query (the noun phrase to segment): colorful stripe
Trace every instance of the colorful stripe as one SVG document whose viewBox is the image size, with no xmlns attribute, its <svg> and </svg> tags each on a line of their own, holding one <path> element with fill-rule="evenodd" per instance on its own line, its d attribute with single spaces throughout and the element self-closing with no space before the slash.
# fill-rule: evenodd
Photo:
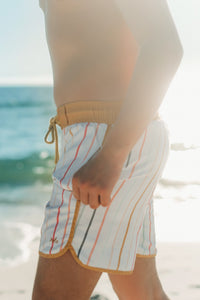
<svg viewBox="0 0 200 300">
<path fill-rule="evenodd" d="M 138 221 L 141 217 L 141 215 L 143 211 L 142 209 L 144 206 L 146 202 L 146 198 L 145 198 L 141 206 L 141 213 L 139 214 L 138 215 L 133 229 L 133 233 L 135 231 L 135 227 L 138 222 Z M 133 244 L 134 236 L 134 234 L 132 234 L 132 238 L 131 238 L 129 250 L 127 256 L 127 261 L 126 268 L 128 265 L 128 263 L 130 259 L 130 255 L 132 247 L 131 245 Z M 152 190 L 151 196 L 148 198 L 151 199 L 153 192 Z M 142 221 L 141 225 L 141 227 L 143 223 Z M 136 244 L 137 246 L 137 243 Z"/>
<path fill-rule="evenodd" d="M 46 225 L 44 233 L 44 237 L 42 249 L 44 249 L 45 244 L 46 240 L 46 235 L 48 227 L 48 221 L 50 218 L 51 214 L 51 210 L 49 208 L 48 213 L 48 215 L 46 219 Z M 55 188 L 55 193 L 56 197 L 55 195 L 53 205 L 54 208 L 57 197 L 57 194 L 58 188 L 56 187 L 55 186 L 52 191 L 52 198 L 54 194 L 54 188 Z"/>
<path fill-rule="evenodd" d="M 88 122 L 85 128 L 84 135 L 76 150 L 75 156 L 74 158 L 68 167 L 66 171 L 60 181 L 60 185 L 62 188 L 61 184 L 69 170 L 73 164 L 76 159 L 78 155 L 79 150 L 81 146 L 81 145 L 83 142 L 86 136 L 88 127 L 90 123 Z"/>
<path fill-rule="evenodd" d="M 97 135 L 99 127 L 99 123 L 98 123 L 96 128 L 95 133 L 90 146 L 89 149 L 81 163 L 82 164 L 84 162 L 88 155 L 91 150 Z M 71 182 L 72 178 L 69 178 L 67 185 L 68 189 L 69 188 L 70 180 Z"/>
<path fill-rule="evenodd" d="M 113 255 L 115 244 L 119 231 L 123 222 L 125 216 L 132 202 L 132 199 L 134 199 L 137 194 L 142 186 L 143 186 L 143 182 L 142 182 L 138 189 L 135 193 L 133 197 L 132 198 L 129 202 L 123 214 L 119 224 L 115 235 L 114 240 L 112 244 L 112 248 L 110 257 L 109 261 L 108 268 L 110 267 Z M 140 149 L 138 159 L 134 165 L 132 169 L 133 170 L 135 170 L 136 163 L 137 165 L 139 161 L 140 161 L 143 148 L 144 148 L 144 143 L 146 139 L 146 131 L 144 137 L 144 138 Z M 133 174 L 132 170 L 130 174 Z M 130 178 L 130 177 L 131 176 L 127 177 Z"/>
<path fill-rule="evenodd" d="M 70 156 L 65 162 L 65 151 L 67 155 L 67 147 L 62 147 L 64 161 L 63 166 L 61 160 L 54 175 L 56 181 L 58 181 L 58 185 L 54 183 L 54 188 L 51 201 L 51 205 L 46 212 L 46 217 L 43 226 L 44 230 L 41 231 L 40 255 L 47 257 L 58 257 L 62 255 L 69 249 L 78 263 L 84 267 L 89 269 L 98 271 L 102 270 L 115 273 L 127 273 L 133 271 L 136 254 L 136 250 L 144 256 L 149 257 L 155 256 L 155 243 L 153 225 L 153 217 L 152 196 L 156 186 L 163 165 L 164 159 L 167 149 L 165 146 L 167 140 L 166 133 L 162 121 L 155 121 L 150 130 L 146 130 L 141 138 L 140 143 L 129 152 L 123 171 L 114 189 L 111 201 L 107 207 L 94 210 L 74 198 L 72 193 L 67 192 L 62 188 L 61 184 L 63 180 L 67 181 L 70 176 L 69 171 L 71 167 L 71 174 L 78 167 L 77 164 L 82 165 L 89 155 L 92 156 L 98 150 L 95 141 L 98 135 L 99 142 L 104 140 L 105 130 L 105 124 L 89 122 L 85 126 L 84 122 L 74 139 L 74 144 L 70 150 Z M 154 144 L 156 149 L 148 157 L 148 149 L 153 149 Z M 78 128 L 78 124 L 74 124 L 71 129 L 73 133 Z M 166 138 L 165 142 L 159 138 L 159 131 Z M 144 227 L 144 237 L 141 233 L 142 224 Z M 68 132 L 63 130 L 63 139 Z M 58 203 L 59 207 L 55 209 L 55 203 Z M 133 161 L 129 170 L 130 161 L 134 159 Z M 57 200 L 58 194 L 61 201 Z M 61 238 L 57 241 L 56 236 Z M 138 245 L 139 236 L 140 240 Z"/>
<path fill-rule="evenodd" d="M 104 215 L 103 220 L 100 226 L 96 239 L 91 251 L 88 259 L 87 264 L 89 264 L 89 262 L 94 251 L 96 245 L 102 228 L 107 214 L 110 206 L 113 200 L 118 193 L 121 189 L 126 181 L 126 179 L 125 179 L 120 186 L 117 191 L 112 198 L 110 203 L 106 210 L 105 214 Z M 144 148 L 144 143 L 146 139 L 147 132 L 147 128 L 145 131 L 143 142 L 140 150 L 138 159 L 136 163 L 134 165 L 132 169 L 128 178 L 130 178 L 130 175 L 132 175 L 135 169 L 135 168 L 139 161 L 141 157 L 143 146 Z"/>
<path fill-rule="evenodd" d="M 128 233 L 132 217 L 133 214 L 137 206 L 137 205 L 146 191 L 149 186 L 155 177 L 158 172 L 159 168 L 158 168 L 154 174 L 152 178 L 148 184 L 139 198 L 136 203 L 133 209 L 129 218 L 128 224 L 124 237 L 122 245 L 120 251 L 120 253 L 118 261 L 117 270 L 119 269 L 121 258 L 122 253 L 125 243 Z M 160 167 L 161 165 L 162 159 L 159 166 Z"/>
<path fill-rule="evenodd" d="M 77 257 L 78 256 L 79 258 L 80 254 L 80 253 L 84 244 L 85 241 L 88 234 L 88 232 L 90 228 L 96 212 L 96 210 L 95 208 L 91 218 L 86 231 L 82 242 L 78 251 Z"/>
<path fill-rule="evenodd" d="M 148 203 L 149 207 L 149 225 L 150 223 L 149 228 L 149 255 L 150 253 L 150 249 L 152 245 L 151 238 L 151 204 L 149 199 L 149 205 Z"/>
<path fill-rule="evenodd" d="M 60 209 L 63 204 L 64 200 L 64 191 L 65 191 L 63 188 L 62 195 L 62 201 L 58 209 L 57 218 L 56 226 L 55 226 L 52 239 L 52 243 L 49 253 L 50 255 L 53 248 L 55 239 L 55 235 L 56 231 L 59 221 Z"/>
<path fill-rule="evenodd" d="M 64 240 L 67 230 L 68 222 L 69 222 L 70 212 L 70 207 L 71 199 L 73 194 L 71 191 L 69 198 L 68 207 L 68 211 L 67 220 L 65 226 L 64 232 L 61 245 L 60 248 L 60 252 L 62 249 L 62 248 Z"/>
<path fill-rule="evenodd" d="M 164 153 L 165 147 L 163 147 L 162 157 L 158 168 L 157 169 L 148 185 L 148 187 L 156 175 L 157 173 L 158 175 L 158 172 L 161 167 L 162 162 L 164 157 Z M 134 258 L 136 254 L 136 252 L 137 242 L 136 245 L 134 253 Z M 134 260 L 132 266 L 133 269 L 134 264 Z M 118 264 L 119 266 L 120 262 L 120 260 Z M 125 236 L 126 238 L 126 235 Z M 121 256 L 120 257 L 121 259 Z"/>
</svg>

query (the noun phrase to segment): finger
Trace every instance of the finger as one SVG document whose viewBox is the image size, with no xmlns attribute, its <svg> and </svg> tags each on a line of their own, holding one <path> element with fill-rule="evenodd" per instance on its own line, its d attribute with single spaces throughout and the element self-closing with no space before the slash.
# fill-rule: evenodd
<svg viewBox="0 0 200 300">
<path fill-rule="evenodd" d="M 98 194 L 96 193 L 90 193 L 89 196 L 89 204 L 92 209 L 95 209 L 99 207 L 100 205 L 99 201 L 98 200 Z"/>
<path fill-rule="evenodd" d="M 80 199 L 83 204 L 88 205 L 89 203 L 89 195 L 87 191 L 81 190 L 80 195 Z"/>
<path fill-rule="evenodd" d="M 100 202 L 103 207 L 105 207 L 109 205 L 111 201 L 111 198 L 109 193 L 102 193 L 101 195 Z"/>
<path fill-rule="evenodd" d="M 78 185 L 76 181 L 72 179 L 72 192 L 74 196 L 77 200 L 80 200 L 80 190 Z"/>
<path fill-rule="evenodd" d="M 80 200 L 80 191 L 79 187 L 75 186 L 74 186 L 72 190 L 73 196 L 78 200 Z"/>
</svg>

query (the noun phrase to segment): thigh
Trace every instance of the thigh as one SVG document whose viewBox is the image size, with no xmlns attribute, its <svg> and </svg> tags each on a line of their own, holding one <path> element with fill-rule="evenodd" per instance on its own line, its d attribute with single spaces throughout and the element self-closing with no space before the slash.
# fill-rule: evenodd
<svg viewBox="0 0 200 300">
<path fill-rule="evenodd" d="M 93 290 L 101 275 L 101 272 L 86 269 L 80 266 L 74 259 L 70 251 L 67 251 L 64 255 L 54 258 L 46 258 L 39 256 L 38 264 L 35 279 L 33 290 L 32 300 L 37 300 L 41 299 L 45 300 L 54 299 L 59 300 L 68 299 L 73 300 L 77 299 L 82 300 L 88 300 Z"/>
<path fill-rule="evenodd" d="M 133 272 L 129 275 L 108 274 L 114 290 L 120 299 L 132 300 L 135 299 L 154 299 L 150 297 L 154 292 L 153 287 L 159 284 L 159 279 L 157 273 L 155 261 L 155 257 L 148 258 L 137 257 L 136 260 Z"/>
</svg>

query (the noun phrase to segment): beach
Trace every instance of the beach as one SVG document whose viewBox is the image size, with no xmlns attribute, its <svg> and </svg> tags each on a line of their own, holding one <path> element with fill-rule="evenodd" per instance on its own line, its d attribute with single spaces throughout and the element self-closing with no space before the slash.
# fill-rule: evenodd
<svg viewBox="0 0 200 300">
<path fill-rule="evenodd" d="M 200 261 L 199 255 L 200 251 L 200 243 L 158 243 L 157 265 L 158 273 L 164 289 L 170 298 L 170 300 L 200 300 L 200 267 L 199 269 Z M 14 267 L 0 267 L 0 300 L 30 300 L 31 298 L 33 284 L 37 265 L 38 253 L 37 251 L 39 240 L 37 239 L 30 244 L 31 253 L 30 257 L 27 262 L 26 262 Z M 110 300 L 117 300 L 118 298 L 114 292 L 106 273 L 103 273 L 93 292 L 93 295 L 100 294 L 106 297 Z"/>
</svg>

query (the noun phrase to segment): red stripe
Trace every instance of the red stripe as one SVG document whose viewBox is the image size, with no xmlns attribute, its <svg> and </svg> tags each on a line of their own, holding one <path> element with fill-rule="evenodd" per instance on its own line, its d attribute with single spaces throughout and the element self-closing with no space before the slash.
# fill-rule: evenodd
<svg viewBox="0 0 200 300">
<path fill-rule="evenodd" d="M 99 127 L 100 124 L 98 122 L 97 127 L 95 131 L 95 135 L 94 136 L 91 144 L 88 151 L 85 156 L 81 163 L 82 164 L 84 162 L 88 155 L 93 145 L 98 131 Z M 67 185 L 68 189 L 70 189 L 69 186 L 70 180 L 72 180 L 72 178 L 69 178 Z"/>
<path fill-rule="evenodd" d="M 128 178 L 130 179 L 134 171 L 136 166 L 140 160 L 143 148 L 146 138 L 147 134 L 147 129 L 145 129 L 145 132 L 143 142 L 141 148 L 140 147 L 139 157 L 137 161 L 133 167 L 130 174 Z"/>
<path fill-rule="evenodd" d="M 136 246 L 137 244 L 138 236 L 142 226 L 142 224 L 141 224 L 138 230 L 136 240 Z M 133 258 L 134 256 L 134 261 L 132 265 L 131 269 L 133 269 L 133 267 L 135 260 L 136 252 L 135 254 L 136 250 L 137 247 L 135 247 L 134 255 Z"/>
<path fill-rule="evenodd" d="M 100 124 L 98 123 L 95 131 L 95 135 L 94 136 L 91 144 L 89 149 L 82 162 L 83 163 L 87 157 L 93 145 L 96 138 L 99 127 Z"/>
<path fill-rule="evenodd" d="M 121 184 L 120 186 L 111 200 L 111 201 L 108 207 L 107 208 L 105 213 L 100 227 L 96 238 L 95 242 L 91 251 L 88 259 L 87 263 L 88 265 L 91 258 L 92 254 L 94 250 L 98 239 L 102 228 L 103 226 L 104 221 L 106 216 L 108 212 L 108 210 L 113 200 L 123 185 L 124 185 L 125 181 L 125 179 Z"/>
<path fill-rule="evenodd" d="M 131 246 L 133 242 L 134 234 L 132 236 L 132 238 L 130 244 L 128 257 L 127 262 L 127 266 L 128 264 L 128 260 L 129 262 L 130 256 Z M 137 222 L 142 213 L 142 209 L 146 201 L 146 197 L 140 209 L 141 210 L 141 214 L 139 215 L 138 213 L 137 219 L 135 223 L 136 224 L 137 224 Z M 149 204 L 149 202 L 152 197 L 154 190 L 153 188 L 153 191 L 150 196 L 148 202 Z M 134 233 L 135 227 L 137 225 L 135 225 L 133 229 L 133 231 Z M 144 222 L 144 218 L 142 223 L 143 225 Z M 138 245 L 136 243 L 136 249 Z"/>
<path fill-rule="evenodd" d="M 60 181 L 60 186 L 62 182 L 70 168 L 76 159 L 81 145 L 86 136 L 88 125 L 91 123 L 89 122 L 88 122 L 85 128 L 84 134 L 83 138 L 77 148 L 75 156 L 73 160 L 67 169 L 65 173 Z"/>
<path fill-rule="evenodd" d="M 67 220 L 65 226 L 64 232 L 61 245 L 60 248 L 61 251 L 63 244 L 66 233 L 67 227 L 69 221 L 70 213 L 70 206 L 72 195 L 73 195 L 71 191 L 71 193 L 69 198 L 68 209 L 68 213 Z"/>
<path fill-rule="evenodd" d="M 44 247 L 46 239 L 46 235 L 48 227 L 48 219 L 49 219 L 51 214 L 51 210 L 49 210 L 49 213 L 47 217 L 46 224 L 45 234 L 44 235 L 43 248 L 44 250 Z M 57 198 L 57 192 L 55 192 L 54 202 L 53 203 L 53 207 L 55 204 L 55 202 Z M 54 189 L 52 192 L 52 197 L 51 195 L 52 199 L 54 194 Z M 54 187 L 57 191 L 57 185 L 55 188 L 55 185 Z"/>
<path fill-rule="evenodd" d="M 157 174 L 158 174 L 160 168 L 163 160 L 163 155 L 165 147 L 163 149 L 162 156 L 158 169 L 157 168 L 156 172 L 153 177 Z M 135 248 L 134 256 L 135 258 L 136 246 Z M 132 269 L 133 269 L 134 262 L 133 260 Z M 141 228 L 139 228 L 138 233 L 140 229 Z M 137 246 L 137 243 L 136 244 Z"/>
<path fill-rule="evenodd" d="M 132 236 L 132 238 L 130 244 L 129 251 L 127 257 L 127 264 L 128 266 L 128 262 L 130 258 L 131 245 L 132 245 L 134 237 L 134 234 Z M 133 229 L 133 233 L 134 233 L 135 228 L 136 225 L 140 216 L 141 216 L 141 214 L 139 215 L 138 213 L 137 218 Z M 141 207 L 140 208 L 141 211 L 145 203 L 146 199 L 146 197 Z M 144 221 L 145 220 L 143 220 L 142 225 Z"/>
<path fill-rule="evenodd" d="M 138 230 L 138 232 L 137 232 L 137 238 L 136 238 L 136 247 L 135 247 L 135 251 L 134 251 L 134 258 L 136 254 L 136 249 L 137 249 L 137 240 L 138 240 L 138 236 L 143 223 L 142 222 Z M 154 191 L 153 189 L 153 192 L 151 193 L 151 197 L 150 198 L 151 199 L 152 196 Z M 133 269 L 134 261 L 131 268 Z M 135 261 L 135 260 L 134 260 Z"/>
<path fill-rule="evenodd" d="M 53 235 L 52 240 L 52 244 L 51 248 L 49 252 L 50 255 L 53 248 L 55 235 L 56 231 L 59 221 L 60 209 L 63 204 L 64 200 L 64 196 L 63 198 L 64 193 L 64 189 L 63 188 L 62 195 L 62 202 L 58 209 L 57 217 L 57 221 L 56 226 L 55 226 Z"/>
<path fill-rule="evenodd" d="M 101 224 L 95 241 L 91 251 L 88 259 L 87 264 L 89 264 L 91 257 L 93 253 L 98 239 L 102 228 L 104 223 L 105 218 L 107 214 L 109 208 L 112 202 L 115 197 L 126 181 L 127 180 L 123 180 L 122 184 L 120 186 L 111 200 L 111 201 L 108 207 L 107 208 L 105 213 Z M 130 179 L 130 175 L 132 175 L 135 169 L 135 167 L 139 161 L 141 157 L 141 154 L 143 149 L 144 143 L 146 139 L 147 131 L 147 130 L 146 128 L 145 133 L 142 145 L 140 149 L 138 160 L 133 167 L 129 176 Z"/>
<path fill-rule="evenodd" d="M 149 243 L 150 241 L 149 248 L 149 255 L 150 253 L 150 249 L 152 245 L 151 238 L 151 204 L 149 200 L 149 224 L 150 222 L 149 228 L 150 226 L 149 231 Z"/>
</svg>

